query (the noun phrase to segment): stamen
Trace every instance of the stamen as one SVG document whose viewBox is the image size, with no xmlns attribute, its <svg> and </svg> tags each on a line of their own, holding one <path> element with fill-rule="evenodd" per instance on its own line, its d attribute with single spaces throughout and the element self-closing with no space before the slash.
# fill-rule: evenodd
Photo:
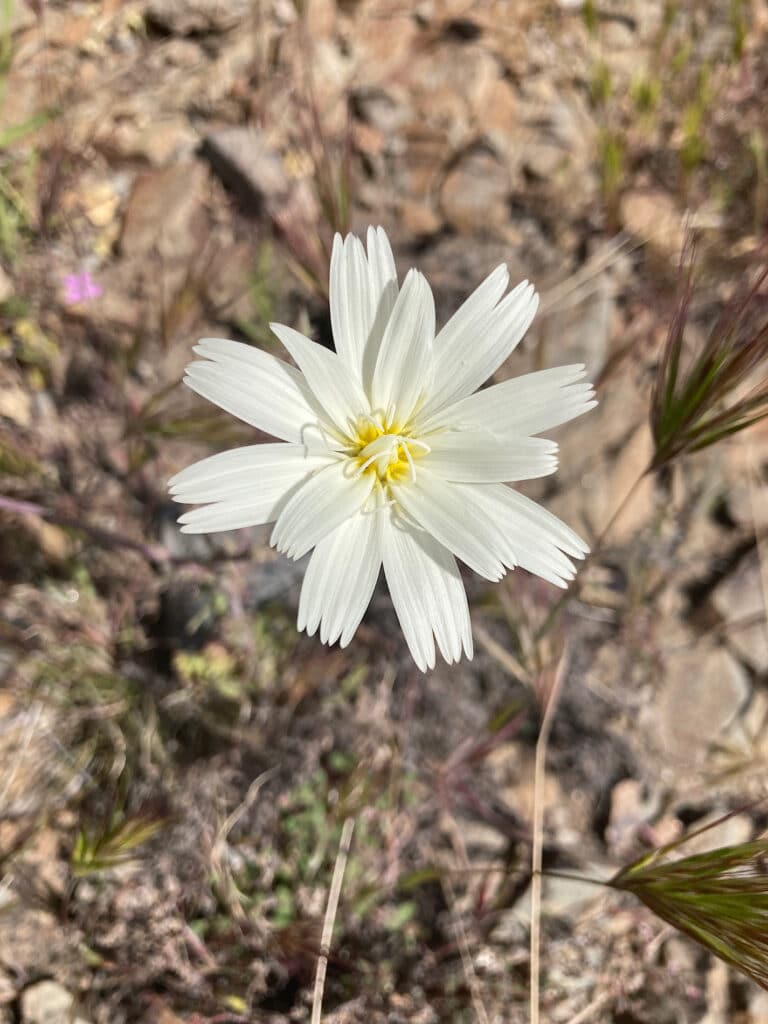
<svg viewBox="0 0 768 1024">
<path fill-rule="evenodd" d="M 408 443 L 417 447 L 421 448 L 425 453 L 429 453 L 431 450 L 431 446 L 424 442 L 420 440 L 416 439 L 408 439 Z"/>
<path fill-rule="evenodd" d="M 403 449 L 409 465 L 411 478 L 411 482 L 415 482 L 416 476 L 414 462 L 407 443 L 402 443 L 399 445 L 401 452 Z"/>
<path fill-rule="evenodd" d="M 375 429 L 384 432 L 381 423 L 371 414 L 361 414 L 360 419 L 363 423 L 367 423 Z"/>
<path fill-rule="evenodd" d="M 360 466 L 356 475 L 359 476 L 366 471 L 366 469 L 385 454 L 388 453 L 376 453 L 371 456 Z"/>
<path fill-rule="evenodd" d="M 416 480 L 416 467 L 414 455 L 431 452 L 430 444 L 403 434 L 389 433 L 381 430 L 380 422 L 368 415 L 361 415 L 357 422 L 360 433 L 360 447 L 357 452 L 351 451 L 349 454 L 361 460 L 352 471 L 357 479 L 373 466 L 378 474 L 381 489 L 386 490 L 393 479 L 398 479 L 407 464 L 407 474 L 413 484 Z M 364 445 L 364 428 L 360 426 L 368 422 L 375 425 L 377 436 Z M 413 444 L 415 451 L 410 451 Z"/>
</svg>

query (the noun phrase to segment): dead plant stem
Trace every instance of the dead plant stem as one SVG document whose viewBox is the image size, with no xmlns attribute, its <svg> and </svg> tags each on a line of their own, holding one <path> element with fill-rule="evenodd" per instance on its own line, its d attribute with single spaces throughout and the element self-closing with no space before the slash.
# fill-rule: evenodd
<svg viewBox="0 0 768 1024">
<path fill-rule="evenodd" d="M 323 925 L 319 955 L 315 979 L 311 1018 L 311 1024 L 320 1024 L 322 1013 L 322 1004 L 331 939 L 339 901 L 343 879 L 352 839 L 355 822 L 354 818 L 347 818 L 344 822 L 329 893 Z"/>
<path fill-rule="evenodd" d="M 443 888 L 449 903 L 453 920 L 455 935 L 461 958 L 463 970 L 477 1019 L 480 1024 L 490 1024 L 490 1020 L 483 1001 L 479 983 L 474 967 L 465 928 L 459 914 L 456 910 L 456 901 L 454 888 L 449 877 L 444 877 L 443 882 Z"/>
<path fill-rule="evenodd" d="M 530 1024 L 540 1024 L 540 933 L 543 843 L 545 766 L 548 743 L 567 667 L 567 649 L 565 649 L 558 664 L 552 686 L 547 695 L 541 726 L 536 744 L 534 770 L 532 840 L 532 859 L 530 953 Z"/>
<path fill-rule="evenodd" d="M 566 1023 L 569 1024 L 584 1024 L 588 1021 L 612 999 L 612 993 L 608 991 L 604 991 L 593 1000 L 577 1014 Z"/>
</svg>

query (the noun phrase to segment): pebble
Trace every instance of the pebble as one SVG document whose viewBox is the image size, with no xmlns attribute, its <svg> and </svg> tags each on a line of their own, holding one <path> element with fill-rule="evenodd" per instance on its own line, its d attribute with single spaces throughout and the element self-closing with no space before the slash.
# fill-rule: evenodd
<svg viewBox="0 0 768 1024">
<path fill-rule="evenodd" d="M 89 1024 L 82 1017 L 75 1015 L 74 1009 L 75 1003 L 74 997 L 60 984 L 52 980 L 45 980 L 26 989 L 21 995 L 21 1024 Z"/>
</svg>

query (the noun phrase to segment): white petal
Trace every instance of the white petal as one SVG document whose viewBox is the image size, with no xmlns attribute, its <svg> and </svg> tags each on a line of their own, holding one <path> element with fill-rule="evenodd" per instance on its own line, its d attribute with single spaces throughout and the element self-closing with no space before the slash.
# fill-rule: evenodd
<svg viewBox="0 0 768 1024">
<path fill-rule="evenodd" d="M 484 389 L 442 409 L 419 425 L 424 432 L 443 427 L 453 428 L 486 429 L 502 437 L 513 435 L 534 435 L 564 423 L 586 412 L 597 404 L 591 384 L 582 380 L 585 370 L 583 364 L 552 368 L 523 375 Z"/>
<path fill-rule="evenodd" d="M 507 543 L 493 519 L 489 518 L 476 495 L 484 489 L 463 484 L 449 483 L 430 473 L 419 465 L 415 480 L 391 485 L 392 494 L 408 516 L 469 566 L 485 578 L 495 581 L 504 576 L 504 566 L 500 553 L 505 550 Z"/>
<path fill-rule="evenodd" d="M 184 533 L 209 533 L 265 524 L 275 520 L 293 493 L 305 483 L 313 473 L 330 464 L 331 456 L 306 456 L 303 446 L 288 444 L 268 444 L 248 447 L 218 454 L 194 464 L 172 479 L 170 486 L 173 499 L 181 503 L 211 502 L 204 507 L 184 513 L 178 520 Z"/>
<path fill-rule="evenodd" d="M 533 320 L 538 304 L 538 296 L 529 282 L 522 282 L 493 309 L 463 323 L 460 330 L 453 332 L 446 344 L 435 344 L 435 377 L 429 399 L 419 414 L 417 430 L 423 420 L 443 406 L 453 402 L 473 392 L 499 368 L 522 338 Z"/>
<path fill-rule="evenodd" d="M 358 370 L 362 362 L 362 354 L 368 329 L 369 311 L 369 301 L 367 292 L 368 278 L 364 250 L 359 239 L 349 234 L 344 241 L 338 233 L 334 238 L 331 258 L 329 290 L 332 332 L 337 353 L 350 370 Z"/>
<path fill-rule="evenodd" d="M 508 487 L 501 484 L 480 488 L 487 515 L 492 516 L 507 539 L 508 545 L 502 556 L 505 563 L 511 566 L 515 564 L 561 587 L 575 576 L 575 567 L 565 552 L 579 559 L 588 552 L 588 547 L 569 527 L 536 503 Z"/>
<path fill-rule="evenodd" d="M 330 463 L 334 458 L 327 454 L 308 454 L 304 446 L 290 443 L 274 443 L 243 447 L 219 453 L 194 463 L 173 477 L 167 485 L 174 500 L 185 504 L 232 500 L 238 498 L 252 498 L 254 494 L 279 493 L 300 480 L 309 473 Z"/>
<path fill-rule="evenodd" d="M 444 479 L 459 482 L 482 483 L 506 482 L 538 478 L 554 472 L 557 467 L 557 444 L 546 439 L 514 436 L 503 439 L 481 428 L 476 430 L 455 430 L 425 436 L 424 440 L 432 449 L 417 463 Z"/>
<path fill-rule="evenodd" d="M 374 475 L 370 473 L 356 475 L 349 461 L 345 459 L 319 471 L 295 492 L 283 508 L 271 536 L 270 543 L 280 551 L 295 559 L 305 554 L 333 530 L 363 508 L 374 484 Z"/>
<path fill-rule="evenodd" d="M 252 346 L 222 339 L 202 339 L 193 351 L 206 358 L 188 365 L 184 382 L 194 391 L 245 422 L 283 440 L 304 443 L 312 439 L 316 444 L 320 436 L 318 424 L 322 414 L 300 372 L 282 361 Z"/>
<path fill-rule="evenodd" d="M 343 242 L 340 235 L 335 236 L 332 250 L 330 276 L 330 301 L 331 321 L 334 341 L 338 354 L 357 380 L 369 384 L 383 332 L 397 296 L 397 278 L 394 261 L 387 237 L 382 228 L 371 228 L 367 231 L 368 253 L 367 258 L 360 240 L 350 234 Z"/>
<path fill-rule="evenodd" d="M 433 364 L 433 345 L 435 322 L 434 302 L 431 290 L 424 277 L 412 269 L 406 277 L 391 314 L 382 339 L 374 372 L 371 391 L 372 407 L 387 415 L 393 407 L 395 424 L 399 426 L 406 423 L 423 392 L 429 389 Z"/>
<path fill-rule="evenodd" d="M 304 629 L 312 636 L 320 626 L 320 637 L 323 643 L 333 644 L 340 638 L 342 647 L 347 646 L 355 632 L 371 599 L 381 565 L 381 553 L 379 535 L 380 514 L 372 511 L 354 515 L 322 540 L 312 553 L 302 585 L 298 614 L 298 630 Z"/>
<path fill-rule="evenodd" d="M 444 659 L 450 664 L 460 659 L 463 646 L 468 657 L 472 657 L 471 627 L 465 590 L 454 558 L 443 546 L 422 531 L 415 530 L 408 524 L 397 525 L 392 519 L 385 521 L 382 533 L 382 544 L 385 574 L 396 613 L 412 656 L 421 672 L 434 667 L 435 661 L 434 635 Z"/>
<path fill-rule="evenodd" d="M 346 365 L 337 354 L 312 341 L 290 327 L 273 323 L 269 326 L 288 351 L 299 367 L 318 402 L 339 430 L 348 437 L 354 435 L 354 425 L 360 416 L 370 412 L 368 401 L 362 388 L 349 371 Z"/>
<path fill-rule="evenodd" d="M 369 394 L 382 340 L 398 295 L 397 274 L 394 259 L 388 238 L 381 227 L 376 229 L 369 227 L 367 237 L 370 294 L 373 300 L 371 324 L 363 353 L 362 374 L 363 384 Z"/>
<path fill-rule="evenodd" d="M 501 299 L 508 285 L 509 277 L 507 267 L 502 263 L 481 283 L 452 316 L 438 334 L 435 340 L 435 349 L 437 360 L 442 359 L 443 354 L 454 350 L 455 346 L 460 346 L 468 331 L 476 321 L 491 311 Z"/>
<path fill-rule="evenodd" d="M 554 544 L 568 554 L 578 558 L 584 558 L 589 552 L 589 546 L 568 526 L 557 517 L 536 502 L 511 488 L 505 488 L 504 492 L 506 504 L 517 511 L 521 518 L 535 525 L 549 536 Z"/>
</svg>

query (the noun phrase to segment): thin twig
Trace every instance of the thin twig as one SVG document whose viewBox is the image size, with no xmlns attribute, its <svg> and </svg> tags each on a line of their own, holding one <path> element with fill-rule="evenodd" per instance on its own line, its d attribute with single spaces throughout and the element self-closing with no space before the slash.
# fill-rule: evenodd
<svg viewBox="0 0 768 1024">
<path fill-rule="evenodd" d="M 465 977 L 477 1018 L 481 1024 L 490 1024 L 490 1020 L 484 1005 L 479 984 L 472 960 L 466 933 L 462 920 L 455 907 L 456 901 L 454 889 L 450 878 L 444 877 L 442 881 L 443 889 L 449 904 L 456 938 Z"/>
<path fill-rule="evenodd" d="M 558 664 L 552 686 L 547 694 L 543 717 L 536 745 L 534 766 L 532 860 L 530 951 L 530 1024 L 539 1024 L 540 1016 L 539 1004 L 540 1000 L 540 930 L 543 842 L 545 765 L 548 742 L 567 667 L 567 650 L 565 648 Z"/>
<path fill-rule="evenodd" d="M 472 627 L 475 638 L 480 644 L 512 677 L 524 682 L 530 682 L 530 673 L 518 659 L 491 635 L 481 623 L 473 622 Z"/>
<path fill-rule="evenodd" d="M 761 484 L 759 473 L 757 467 L 757 461 L 752 443 L 748 439 L 747 443 L 748 479 L 748 485 L 751 511 L 757 551 L 759 572 L 763 602 L 764 614 L 768 616 L 768 544 L 764 533 L 759 530 L 759 516 L 757 492 Z"/>
<path fill-rule="evenodd" d="M 354 818 L 347 818 L 344 822 L 328 898 L 321 937 L 320 951 L 315 979 L 311 1018 L 311 1024 L 320 1024 L 322 1012 L 322 1004 L 330 945 L 343 879 L 352 839 L 355 822 Z"/>
<path fill-rule="evenodd" d="M 604 991 L 566 1023 L 569 1024 L 585 1024 L 589 1020 L 612 999 L 612 992 Z"/>
<path fill-rule="evenodd" d="M 135 551 L 151 564 L 156 566 L 173 565 L 184 565 L 205 567 L 224 562 L 243 561 L 252 557 L 250 550 L 243 550 L 231 553 L 224 552 L 216 553 L 205 559 L 173 555 L 163 544 L 149 544 L 138 541 L 121 533 L 92 524 L 77 517 L 60 514 L 37 503 L 0 495 L 0 509 L 22 516 L 41 519 L 59 526 L 84 533 L 96 544 L 108 550 L 123 548 Z"/>
<path fill-rule="evenodd" d="M 59 514 L 36 503 L 15 499 L 0 495 L 0 508 L 16 514 L 38 518 L 51 522 L 57 525 L 83 532 L 101 546 L 109 548 L 120 547 L 131 549 L 143 555 L 150 562 L 163 562 L 169 560 L 169 554 L 163 546 L 146 544 L 121 534 L 88 523 L 74 517 Z"/>
<path fill-rule="evenodd" d="M 543 314 L 547 314 L 558 307 L 562 307 L 565 299 L 572 298 L 572 305 L 576 305 L 587 297 L 579 291 L 621 255 L 629 255 L 643 244 L 641 240 L 633 242 L 627 237 L 620 234 L 613 237 L 602 250 L 597 253 L 577 271 L 542 295 L 541 308 Z"/>
</svg>

